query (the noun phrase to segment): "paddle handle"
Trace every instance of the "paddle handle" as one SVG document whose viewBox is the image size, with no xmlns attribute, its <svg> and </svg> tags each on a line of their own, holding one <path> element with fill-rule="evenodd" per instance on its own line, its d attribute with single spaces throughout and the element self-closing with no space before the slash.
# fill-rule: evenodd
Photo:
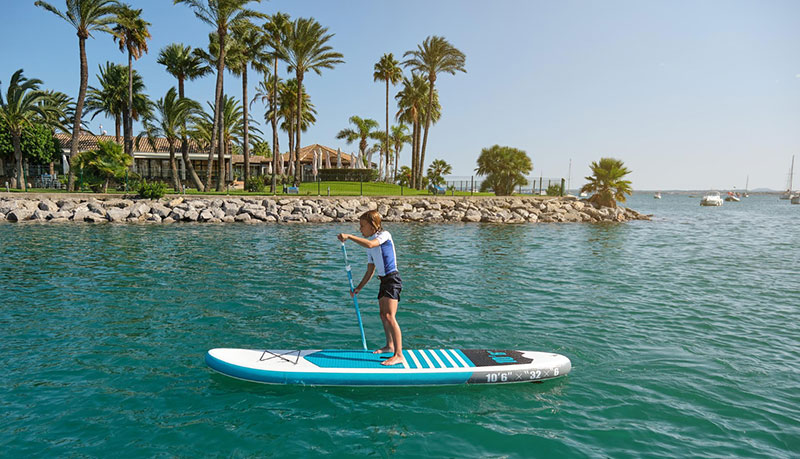
<svg viewBox="0 0 800 459">
<path fill-rule="evenodd" d="M 341 241 L 341 246 L 344 258 L 345 263 L 345 267 L 347 274 L 351 293 L 353 291 L 353 300 L 356 312 L 362 340 L 363 349 L 367 351 L 367 346 L 364 332 L 362 320 L 358 303 L 357 296 L 354 292 L 354 284 L 352 276 L 351 267 L 348 261 L 345 243 Z"/>
</svg>

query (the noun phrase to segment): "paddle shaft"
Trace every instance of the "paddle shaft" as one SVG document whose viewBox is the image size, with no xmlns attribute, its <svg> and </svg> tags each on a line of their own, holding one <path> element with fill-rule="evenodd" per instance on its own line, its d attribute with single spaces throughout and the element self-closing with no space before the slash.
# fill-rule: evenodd
<svg viewBox="0 0 800 459">
<path fill-rule="evenodd" d="M 353 300 L 356 312 L 362 340 L 363 349 L 367 351 L 367 346 L 359 307 L 358 303 L 357 296 L 354 291 L 354 284 L 350 265 L 347 258 L 347 254 L 345 245 L 342 241 L 341 246 L 344 257 L 345 263 L 345 267 L 347 274 L 350 286 L 350 290 L 353 294 Z"/>
</svg>

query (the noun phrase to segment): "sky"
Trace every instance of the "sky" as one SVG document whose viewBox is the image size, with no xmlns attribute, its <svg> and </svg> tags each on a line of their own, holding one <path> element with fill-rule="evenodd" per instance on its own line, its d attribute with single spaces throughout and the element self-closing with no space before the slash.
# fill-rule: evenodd
<svg viewBox="0 0 800 459">
<path fill-rule="evenodd" d="M 442 36 L 466 55 L 466 73 L 440 75 L 436 82 L 443 116 L 430 130 L 425 165 L 434 159 L 447 160 L 456 176 L 473 176 L 480 150 L 499 144 L 524 150 L 534 162 L 531 176 L 567 177 L 573 189 L 583 184 L 591 162 L 607 156 L 624 160 L 635 190 L 766 188 L 786 189 L 792 155 L 800 153 L 800 2 L 773 0 L 673 0 L 542 1 L 406 0 L 402 2 L 371 0 L 271 0 L 253 4 L 253 8 L 268 14 L 282 11 L 293 17 L 313 17 L 335 35 L 329 43 L 346 61 L 321 75 L 307 74 L 304 84 L 317 110 L 317 123 L 302 135 L 302 145 L 318 143 L 352 153 L 358 147 L 335 138 L 353 114 L 385 122 L 385 85 L 372 79 L 373 66 L 385 52 L 399 59 L 431 35 Z M 78 38 L 69 23 L 34 5 L 34 0 L 0 0 L 5 19 L 0 30 L 0 81 L 7 82 L 13 72 L 23 67 L 26 76 L 42 79 L 45 87 L 77 96 L 79 84 Z M 156 62 L 159 50 L 174 41 L 205 48 L 211 27 L 197 19 L 189 7 L 166 0 L 128 0 L 151 25 L 150 52 L 134 64 L 154 101 L 178 83 Z M 98 67 L 107 61 L 128 62 L 109 34 L 97 33 L 86 42 L 91 85 L 97 85 Z M 186 84 L 187 96 L 204 103 L 213 99 L 215 79 L 211 76 Z M 241 98 L 241 80 L 226 72 L 225 92 Z M 89 125 L 94 132 L 113 131 L 113 121 L 98 116 Z M 253 118 L 262 121 L 264 107 L 255 103 Z M 401 154 L 401 164 L 411 164 L 408 145 Z M 392 97 L 401 87 L 390 88 L 390 114 L 396 111 Z M 52 5 L 64 9 L 65 0 L 51 0 Z M 258 77 L 250 76 L 252 95 Z M 795 188 L 800 188 L 800 174 L 795 174 Z M 282 133 L 282 151 L 289 144 Z"/>
</svg>

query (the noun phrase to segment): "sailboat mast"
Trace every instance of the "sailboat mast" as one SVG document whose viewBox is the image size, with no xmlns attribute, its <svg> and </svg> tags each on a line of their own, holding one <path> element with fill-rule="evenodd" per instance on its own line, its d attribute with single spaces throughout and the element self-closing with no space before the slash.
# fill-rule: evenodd
<svg viewBox="0 0 800 459">
<path fill-rule="evenodd" d="M 793 155 L 790 170 L 788 192 L 789 190 L 790 194 L 793 188 L 793 169 L 794 165 L 795 155 Z"/>
</svg>

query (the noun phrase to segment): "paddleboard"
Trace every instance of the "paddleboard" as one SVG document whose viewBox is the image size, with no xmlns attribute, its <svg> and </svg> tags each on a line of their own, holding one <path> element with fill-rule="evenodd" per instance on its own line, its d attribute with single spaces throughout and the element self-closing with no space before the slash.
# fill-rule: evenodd
<svg viewBox="0 0 800 459">
<path fill-rule="evenodd" d="M 205 357 L 206 364 L 215 371 L 234 378 L 258 383 L 333 386 L 419 386 L 473 384 L 490 384 L 535 382 L 564 376 L 571 371 L 571 362 L 567 357 L 558 354 L 532 351 L 471 349 L 437 349 L 403 350 L 405 363 L 386 367 L 380 363 L 390 357 L 392 353 L 378 354 L 361 350 L 260 350 L 217 348 L 208 351 Z"/>
</svg>

